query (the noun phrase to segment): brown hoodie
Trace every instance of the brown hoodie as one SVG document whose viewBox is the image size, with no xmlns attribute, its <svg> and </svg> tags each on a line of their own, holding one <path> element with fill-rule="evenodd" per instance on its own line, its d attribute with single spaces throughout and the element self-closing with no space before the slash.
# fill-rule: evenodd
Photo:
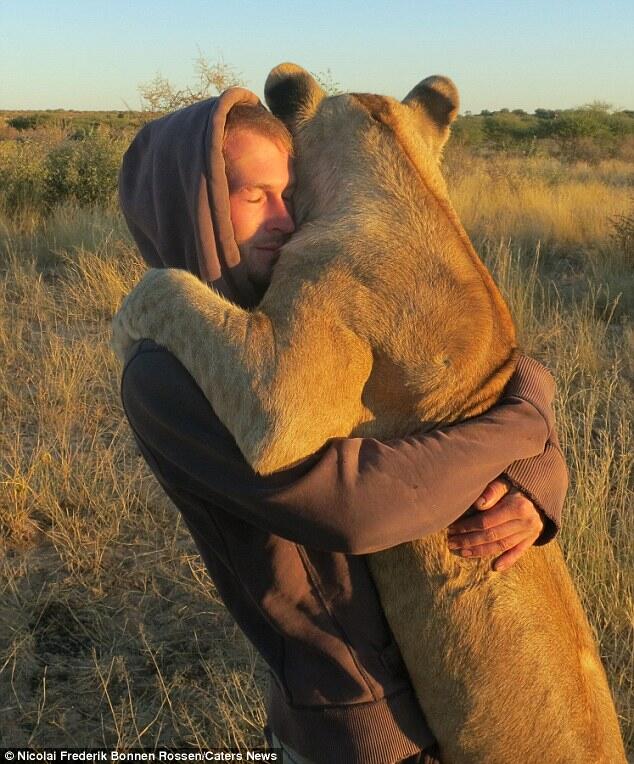
<svg viewBox="0 0 634 764">
<path fill-rule="evenodd" d="M 533 360 L 523 357 L 502 401 L 484 416 L 448 428 L 385 443 L 357 438 L 331 440 L 319 453 L 293 469 L 265 478 L 255 475 L 189 375 L 167 351 L 145 340 L 135 346 L 122 376 L 122 396 L 126 412 L 142 452 L 164 488 L 181 511 L 211 575 L 230 612 L 266 661 L 272 676 L 266 702 L 269 724 L 283 743 L 309 759 L 330 764 L 379 764 L 396 761 L 427 747 L 433 739 L 417 705 L 399 653 L 389 631 L 363 555 L 443 529 L 466 510 L 489 481 L 503 472 L 532 498 L 549 519 L 539 543 L 546 543 L 556 532 L 568 480 L 554 432 L 552 410 L 553 382 L 547 371 Z M 232 104 L 256 99 L 247 91 L 232 88 L 217 99 L 193 105 L 144 127 L 125 156 L 121 174 L 121 206 L 142 254 L 151 265 L 189 269 L 246 307 L 255 299 L 242 269 L 232 233 L 221 148 L 225 117 Z"/>
<path fill-rule="evenodd" d="M 227 114 L 234 105 L 242 103 L 252 104 L 264 109 L 255 95 L 244 88 L 235 87 L 224 92 L 220 97 L 200 102 L 147 124 L 137 135 L 124 157 L 119 178 L 119 192 L 121 207 L 129 228 L 143 257 L 150 266 L 184 268 L 213 286 L 227 298 L 245 307 L 255 305 L 256 295 L 247 278 L 233 234 L 222 146 Z"/>
</svg>

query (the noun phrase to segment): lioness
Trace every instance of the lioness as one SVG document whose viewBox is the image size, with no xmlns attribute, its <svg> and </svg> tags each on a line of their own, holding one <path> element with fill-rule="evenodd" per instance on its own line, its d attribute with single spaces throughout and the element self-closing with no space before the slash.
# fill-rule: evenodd
<svg viewBox="0 0 634 764">
<path fill-rule="evenodd" d="M 147 336 L 166 346 L 187 367 L 233 435 L 249 463 L 260 473 L 271 473 L 315 452 L 329 437 L 350 435 L 395 436 L 471 417 L 489 408 L 499 397 L 514 368 L 515 338 L 510 315 L 495 285 L 473 249 L 450 204 L 437 162 L 458 107 L 457 93 L 451 81 L 436 76 L 420 82 L 401 103 L 374 95 L 349 95 L 327 98 L 309 73 L 292 65 L 281 65 L 268 76 L 265 93 L 271 110 L 287 122 L 295 136 L 298 184 L 295 201 L 299 230 L 284 249 L 270 287 L 256 310 L 245 312 L 182 271 L 150 271 L 126 300 L 115 320 L 115 346 L 120 357 L 134 340 Z M 527 762 L 543 755 L 548 762 L 613 762 L 625 760 L 612 700 L 592 636 L 557 545 L 531 549 L 509 573 L 495 574 L 486 561 L 466 562 L 449 554 L 444 532 L 371 556 L 370 563 L 388 620 L 398 642 L 423 710 L 440 745 L 443 762 Z M 189 342 L 184 344 L 182 326 L 188 325 Z"/>
</svg>

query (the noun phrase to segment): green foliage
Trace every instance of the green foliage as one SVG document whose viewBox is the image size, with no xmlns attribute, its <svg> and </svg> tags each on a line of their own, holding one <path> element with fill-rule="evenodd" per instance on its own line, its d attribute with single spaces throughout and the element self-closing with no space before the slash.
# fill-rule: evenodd
<svg viewBox="0 0 634 764">
<path fill-rule="evenodd" d="M 468 115 L 470 116 L 459 117 L 453 127 L 451 140 L 452 144 L 458 144 L 472 149 L 482 146 L 485 140 L 484 122 L 480 117 Z"/>
<path fill-rule="evenodd" d="M 15 130 L 25 131 L 25 137 L 29 137 L 29 130 L 41 136 L 57 131 L 69 135 L 75 131 L 81 131 L 86 134 L 105 128 L 117 133 L 129 133 L 137 130 L 150 119 L 154 118 L 153 114 L 147 111 L 74 111 L 61 109 L 42 112 L 30 112 L 8 111 L 0 112 L 0 126 L 4 125 Z"/>
<path fill-rule="evenodd" d="M 114 201 L 118 169 L 123 152 L 138 129 L 157 114 L 150 112 L 77 112 L 58 110 L 47 112 L 3 112 L 5 130 L 0 132 L 0 211 L 15 217 L 34 212 L 45 216 L 60 204 L 69 203 L 85 207 L 110 205 Z M 537 155 L 568 163 L 580 161 L 596 164 L 605 159 L 615 158 L 628 162 L 634 161 L 634 111 L 612 111 L 608 104 L 596 103 L 573 110 L 557 110 L 537 109 L 533 115 L 519 110 L 482 111 L 479 115 L 466 114 L 457 119 L 447 154 L 448 159 L 459 156 L 466 162 L 470 156 L 492 157 L 500 153 L 511 156 Z M 221 89 L 235 82 L 238 75 L 221 61 L 212 65 L 198 57 L 199 86 L 188 89 L 188 98 L 202 93 L 205 88 Z M 331 95 L 340 92 L 341 87 L 330 71 L 314 75 Z M 166 107 L 166 102 L 155 101 L 153 107 Z"/>
<path fill-rule="evenodd" d="M 121 140 L 117 140 L 104 131 L 98 131 L 82 139 L 66 140 L 48 154 L 44 163 L 44 201 L 49 208 L 61 203 L 71 201 L 81 206 L 107 205 L 112 201 L 117 185 L 117 175 L 125 145 Z"/>
<path fill-rule="evenodd" d="M 43 175 L 42 171 L 45 149 L 35 141 L 29 138 L 12 141 L 0 141 L 0 208 L 12 216 L 19 214 L 23 210 L 37 207 L 42 203 L 43 187 Z"/>
<path fill-rule="evenodd" d="M 629 159 L 634 132 L 634 112 L 626 111 L 612 112 L 608 103 L 596 102 L 582 108 L 562 111 L 538 109 L 531 115 L 519 109 L 514 110 L 502 109 L 496 112 L 484 110 L 478 115 L 469 114 L 459 117 L 453 129 L 454 141 L 472 150 L 501 151 L 522 154 L 538 152 L 559 157 L 567 161 L 587 161 L 593 163 L 609 158 L 620 158 Z"/>
<path fill-rule="evenodd" d="M 84 207 L 100 206 L 107 207 L 114 201 L 118 171 L 123 153 L 131 138 L 131 134 L 115 133 L 102 127 L 86 134 L 79 130 L 69 136 L 35 132 L 31 135 L 13 140 L 0 140 L 0 210 L 15 219 L 28 214 L 46 215 L 59 204 L 69 203 Z"/>
<path fill-rule="evenodd" d="M 603 113 L 586 110 L 572 110 L 557 114 L 555 118 L 540 126 L 540 134 L 548 136 L 554 136 L 563 140 L 567 140 L 582 137 L 597 137 L 606 131 L 606 121 Z"/>
<path fill-rule="evenodd" d="M 496 148 L 505 150 L 515 147 L 522 147 L 531 141 L 536 135 L 535 120 L 505 111 L 501 111 L 486 118 L 484 126 L 484 132 L 488 142 Z"/>
<path fill-rule="evenodd" d="M 51 119 L 50 115 L 38 113 L 31 113 L 33 114 L 19 115 L 6 121 L 9 126 L 20 131 L 36 129 L 50 123 Z"/>
<path fill-rule="evenodd" d="M 610 113 L 605 104 L 597 104 L 582 108 L 559 112 L 551 119 L 541 121 L 539 128 L 539 136 L 554 139 L 562 155 L 569 160 L 583 160 L 593 162 L 599 161 L 603 158 L 617 156 L 620 144 L 626 136 L 634 134 L 634 120 L 625 113 Z"/>
</svg>

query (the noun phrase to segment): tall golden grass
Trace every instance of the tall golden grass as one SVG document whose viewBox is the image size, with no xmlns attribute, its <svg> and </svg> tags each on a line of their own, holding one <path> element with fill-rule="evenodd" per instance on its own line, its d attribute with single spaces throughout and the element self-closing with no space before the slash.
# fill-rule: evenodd
<svg viewBox="0 0 634 764">
<path fill-rule="evenodd" d="M 118 214 L 61 207 L 52 217 L 18 225 L 0 220 L 0 593 L 0 745 L 150 746 L 159 745 L 246 746 L 261 744 L 263 668 L 223 608 L 175 509 L 167 501 L 138 455 L 117 398 L 119 369 L 109 348 L 109 321 L 119 302 L 143 270 Z M 633 516 L 631 488 L 634 332 L 631 321 L 632 277 L 627 260 L 632 254 L 614 232 L 615 215 L 632 215 L 632 165 L 566 166 L 553 160 L 498 158 L 486 160 L 455 153 L 447 159 L 451 192 L 459 213 L 510 302 L 525 348 L 551 367 L 558 381 L 559 431 L 572 476 L 561 542 L 600 643 L 628 745 L 634 745 L 632 713 Z"/>
</svg>

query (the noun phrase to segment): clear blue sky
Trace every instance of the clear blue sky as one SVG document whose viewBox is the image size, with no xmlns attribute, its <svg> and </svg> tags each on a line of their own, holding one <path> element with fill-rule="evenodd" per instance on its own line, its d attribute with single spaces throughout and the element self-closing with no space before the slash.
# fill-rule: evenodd
<svg viewBox="0 0 634 764">
<path fill-rule="evenodd" d="M 435 72 L 452 76 L 462 94 L 462 110 L 572 107 L 598 99 L 620 108 L 634 109 L 634 1 L 560 0 L 458 2 L 410 0 L 293 2 L 230 0 L 221 3 L 198 0 L 81 0 L 0 0 L 0 109 L 39 108 L 116 109 L 139 108 L 138 84 L 150 80 L 158 71 L 180 87 L 194 81 L 193 62 L 199 49 L 211 62 L 221 56 L 241 72 L 246 84 L 260 96 L 268 70 L 281 61 L 293 61 L 317 73 L 328 69 L 345 90 L 369 91 L 402 97 L 420 79 Z"/>
</svg>

